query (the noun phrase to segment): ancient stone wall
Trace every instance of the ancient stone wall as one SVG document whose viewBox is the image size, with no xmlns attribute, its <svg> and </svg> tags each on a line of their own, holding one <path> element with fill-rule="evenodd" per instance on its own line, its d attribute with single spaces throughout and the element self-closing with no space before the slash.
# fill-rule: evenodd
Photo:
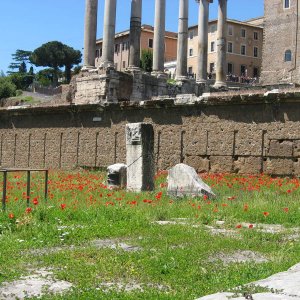
<svg viewBox="0 0 300 300">
<path fill-rule="evenodd" d="M 5 167 L 41 167 L 71 169 L 79 166 L 104 167 L 117 162 L 125 164 L 125 124 L 132 122 L 148 122 L 153 124 L 155 129 L 155 157 L 156 169 L 167 169 L 180 162 L 186 163 L 194 167 L 200 172 L 209 172 L 266 173 L 280 175 L 300 175 L 300 93 L 249 95 L 200 98 L 192 97 L 188 104 L 175 105 L 173 98 L 157 101 L 148 101 L 141 105 L 124 103 L 107 105 L 69 105 L 53 107 L 38 107 L 23 109 L 0 109 L 0 166 Z"/>
</svg>

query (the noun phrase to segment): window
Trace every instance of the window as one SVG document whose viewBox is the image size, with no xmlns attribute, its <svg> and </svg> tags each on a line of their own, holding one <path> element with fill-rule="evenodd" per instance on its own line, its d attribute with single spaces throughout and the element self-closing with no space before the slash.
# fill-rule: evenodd
<svg viewBox="0 0 300 300">
<path fill-rule="evenodd" d="M 95 57 L 98 58 L 99 56 L 99 50 L 96 50 Z"/>
<path fill-rule="evenodd" d="M 115 44 L 115 53 L 118 53 L 120 50 L 120 44 Z"/>
<path fill-rule="evenodd" d="M 189 39 L 193 39 L 194 35 L 194 32 L 191 30 L 189 33 Z"/>
<path fill-rule="evenodd" d="M 246 30 L 242 28 L 241 31 L 241 36 L 242 38 L 246 38 Z"/>
<path fill-rule="evenodd" d="M 243 76 L 247 76 L 247 70 L 245 65 L 241 65 L 241 74 L 239 75 Z"/>
<path fill-rule="evenodd" d="M 125 69 L 126 65 L 126 61 L 123 61 L 123 69 Z"/>
<path fill-rule="evenodd" d="M 258 57 L 258 47 L 254 47 L 253 51 L 253 55 L 254 57 Z"/>
<path fill-rule="evenodd" d="M 189 49 L 189 56 L 193 56 L 193 49 L 191 49 L 193 48 Z"/>
<path fill-rule="evenodd" d="M 229 53 L 233 53 L 233 43 L 232 42 L 228 42 L 227 47 L 227 52 Z"/>
<path fill-rule="evenodd" d="M 148 42 L 148 46 L 149 48 L 153 48 L 153 39 L 149 39 Z"/>
<path fill-rule="evenodd" d="M 209 67 L 210 73 L 213 73 L 215 69 L 215 64 L 214 63 L 210 63 Z"/>
<path fill-rule="evenodd" d="M 211 42 L 211 46 L 210 49 L 211 47 L 211 52 L 214 52 L 215 50 L 215 42 Z"/>
<path fill-rule="evenodd" d="M 231 36 L 233 35 L 233 26 L 229 25 L 228 28 L 228 35 Z"/>
<path fill-rule="evenodd" d="M 122 51 L 124 51 L 126 46 L 126 43 L 122 43 Z"/>
<path fill-rule="evenodd" d="M 245 45 L 241 45 L 241 55 L 246 55 L 246 46 Z"/>
<path fill-rule="evenodd" d="M 234 72 L 234 67 L 232 63 L 228 63 L 228 74 L 233 74 Z"/>
<path fill-rule="evenodd" d="M 216 24 L 212 24 L 210 27 L 210 32 L 212 33 L 216 31 L 217 31 L 217 25 Z"/>
<path fill-rule="evenodd" d="M 255 78 L 259 77 L 259 68 L 258 67 L 254 67 L 253 70 L 253 77 Z"/>
<path fill-rule="evenodd" d="M 286 9 L 290 8 L 290 0 L 284 0 L 284 8 Z"/>
<path fill-rule="evenodd" d="M 188 69 L 188 73 L 191 77 L 193 74 L 193 67 L 189 67 Z"/>
<path fill-rule="evenodd" d="M 100 57 L 102 57 L 102 48 L 100 48 Z"/>
<path fill-rule="evenodd" d="M 253 34 L 253 36 L 254 40 L 258 40 L 258 32 L 255 31 Z"/>
<path fill-rule="evenodd" d="M 284 58 L 285 62 L 292 61 L 292 55 L 291 50 L 286 50 L 285 53 L 285 60 Z"/>
</svg>

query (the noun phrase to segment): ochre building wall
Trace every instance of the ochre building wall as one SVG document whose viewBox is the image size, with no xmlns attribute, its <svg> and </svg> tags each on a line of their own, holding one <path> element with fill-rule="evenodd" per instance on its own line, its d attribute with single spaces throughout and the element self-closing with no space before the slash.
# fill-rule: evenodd
<svg viewBox="0 0 300 300">
<path fill-rule="evenodd" d="M 104 106 L 96 105 L 77 106 L 71 105 L 55 107 L 41 107 L 13 110 L 0 109 L 0 167 L 44 167 L 56 169 L 71 169 L 81 166 L 104 167 L 117 162 L 125 162 L 125 124 L 132 122 L 148 122 L 154 124 L 155 134 L 155 161 L 157 169 L 167 169 L 178 163 L 183 162 L 194 167 L 200 172 L 209 172 L 264 173 L 279 175 L 300 175 L 300 95 L 295 93 L 281 95 L 273 94 L 266 96 L 260 95 L 201 98 L 196 103 L 188 105 L 175 105 L 172 99 L 161 101 L 150 101 L 141 106 L 124 104 Z"/>
</svg>

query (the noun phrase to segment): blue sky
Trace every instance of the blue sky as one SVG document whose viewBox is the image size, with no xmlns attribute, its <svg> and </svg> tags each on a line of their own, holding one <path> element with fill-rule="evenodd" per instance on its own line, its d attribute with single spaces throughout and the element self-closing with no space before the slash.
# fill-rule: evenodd
<svg viewBox="0 0 300 300">
<path fill-rule="evenodd" d="M 11 56 L 17 49 L 32 50 L 49 41 L 57 40 L 69 45 L 76 49 L 82 50 L 83 44 L 84 14 L 85 0 L 0 0 L 0 37 L 1 41 L 0 46 L 0 70 L 6 71 L 11 61 Z M 263 0 L 228 0 L 228 17 L 233 19 L 244 20 L 263 15 Z M 121 31 L 129 28 L 130 10 L 130 0 L 118 0 L 117 17 L 117 23 L 116 30 Z M 178 20 L 178 12 L 179 0 L 167 0 L 167 7 L 166 30 L 177 31 Z M 143 0 L 143 14 L 142 23 L 153 25 L 154 17 L 154 6 L 155 0 Z M 195 0 L 190 0 L 190 17 L 189 24 L 194 26 L 197 22 L 197 5 Z M 98 29 L 97 38 L 102 37 L 102 25 L 104 0 L 99 0 L 98 17 Z M 217 0 L 210 6 L 210 19 L 217 19 Z"/>
</svg>

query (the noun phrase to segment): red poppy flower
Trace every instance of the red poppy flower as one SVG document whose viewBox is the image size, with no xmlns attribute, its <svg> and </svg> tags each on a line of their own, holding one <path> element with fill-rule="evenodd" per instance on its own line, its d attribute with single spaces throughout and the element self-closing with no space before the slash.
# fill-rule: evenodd
<svg viewBox="0 0 300 300">
<path fill-rule="evenodd" d="M 239 224 L 237 225 L 236 226 L 237 230 L 238 229 L 242 228 L 242 226 L 243 225 Z"/>
<path fill-rule="evenodd" d="M 38 201 L 37 197 L 33 199 L 33 203 L 34 205 L 38 205 L 39 202 Z"/>
<path fill-rule="evenodd" d="M 251 224 L 249 225 L 249 229 L 251 229 L 255 226 L 252 224 Z"/>
<path fill-rule="evenodd" d="M 31 207 L 27 207 L 25 211 L 25 212 L 29 214 L 30 213 L 32 212 L 32 208 Z"/>
<path fill-rule="evenodd" d="M 265 217 L 269 216 L 269 212 L 263 212 L 263 213 Z"/>
<path fill-rule="evenodd" d="M 66 207 L 66 204 L 61 204 L 60 206 L 63 211 Z"/>
<path fill-rule="evenodd" d="M 283 208 L 283 209 L 287 214 L 289 212 L 289 208 L 287 207 Z"/>
<path fill-rule="evenodd" d="M 7 216 L 11 219 L 15 219 L 13 218 L 15 217 L 13 213 L 11 213 Z"/>
</svg>

